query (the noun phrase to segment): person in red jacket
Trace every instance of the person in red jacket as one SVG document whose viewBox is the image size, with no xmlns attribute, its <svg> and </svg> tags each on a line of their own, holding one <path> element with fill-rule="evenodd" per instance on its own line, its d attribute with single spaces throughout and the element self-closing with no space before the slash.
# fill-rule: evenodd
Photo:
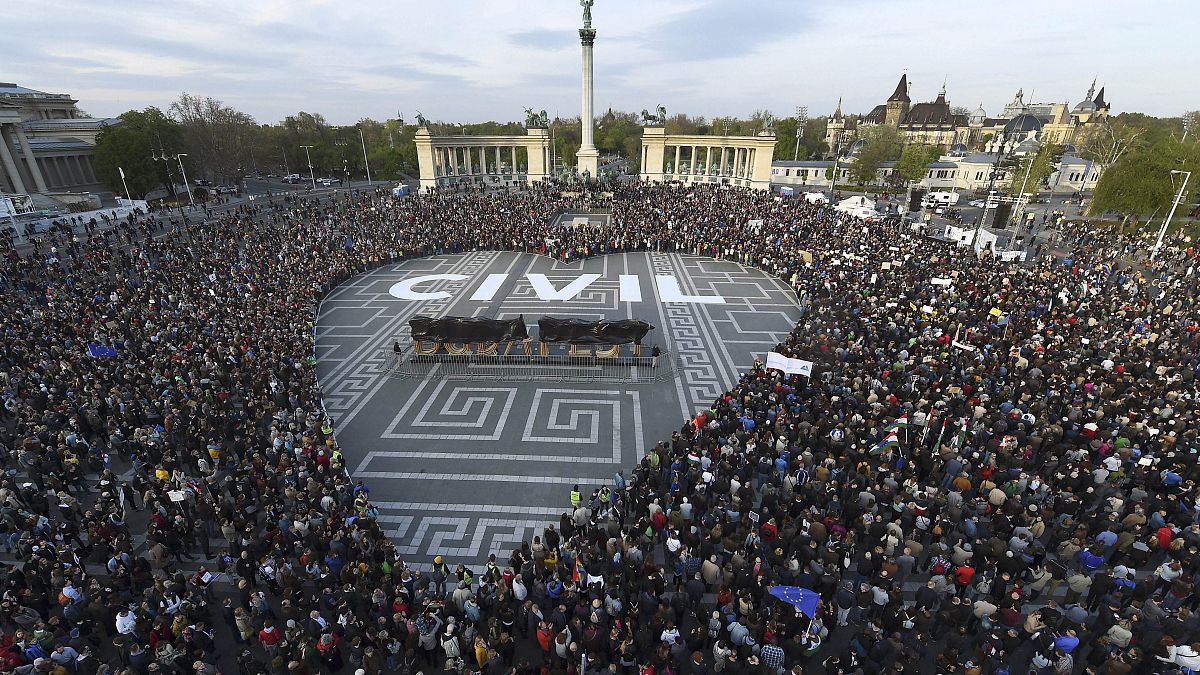
<svg viewBox="0 0 1200 675">
<path fill-rule="evenodd" d="M 778 536 L 778 528 L 775 522 L 774 518 L 769 518 L 767 522 L 762 525 L 760 535 L 763 542 L 773 542 Z"/>
<path fill-rule="evenodd" d="M 970 564 L 964 564 L 955 569 L 954 575 L 957 593 L 960 597 L 964 596 L 966 591 L 970 586 L 976 571 Z"/>
<path fill-rule="evenodd" d="M 258 638 L 269 656 L 272 658 L 276 655 L 279 643 L 282 639 L 282 634 L 272 620 L 267 620 L 258 634 Z"/>
<path fill-rule="evenodd" d="M 542 663 L 547 664 L 551 662 L 551 649 L 554 636 L 554 632 L 551 626 L 544 621 L 539 623 L 537 631 L 537 641 L 542 653 Z"/>
<path fill-rule="evenodd" d="M 325 633 L 319 639 L 317 643 L 317 650 L 320 657 L 330 671 L 336 673 L 343 667 L 343 660 L 339 649 L 340 641 L 340 637 L 333 633 Z"/>
</svg>

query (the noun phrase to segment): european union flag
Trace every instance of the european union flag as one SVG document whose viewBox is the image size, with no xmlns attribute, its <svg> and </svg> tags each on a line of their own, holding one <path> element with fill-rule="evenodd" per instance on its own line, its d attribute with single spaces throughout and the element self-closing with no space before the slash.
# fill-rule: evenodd
<svg viewBox="0 0 1200 675">
<path fill-rule="evenodd" d="M 782 586 L 776 585 L 768 589 L 771 595 L 797 608 L 801 613 L 810 618 L 814 618 L 819 602 L 819 594 L 810 589 L 793 586 Z"/>
<path fill-rule="evenodd" d="M 97 358 L 114 358 L 117 356 L 117 352 L 115 348 L 94 343 L 88 343 L 88 353 L 90 357 Z"/>
</svg>

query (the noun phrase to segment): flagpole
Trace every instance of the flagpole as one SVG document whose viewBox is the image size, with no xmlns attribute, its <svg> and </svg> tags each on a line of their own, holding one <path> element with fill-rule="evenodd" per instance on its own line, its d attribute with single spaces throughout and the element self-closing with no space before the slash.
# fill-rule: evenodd
<svg viewBox="0 0 1200 675">
<path fill-rule="evenodd" d="M 131 196 L 126 183 L 125 172 L 124 174 L 123 168 L 119 167 L 119 171 L 125 192 L 125 197 L 127 201 L 132 202 Z"/>
<path fill-rule="evenodd" d="M 942 420 L 942 425 L 939 431 L 939 434 L 935 442 L 933 450 L 936 454 L 940 446 L 940 442 L 944 434 L 944 432 L 948 422 L 948 418 Z"/>
</svg>

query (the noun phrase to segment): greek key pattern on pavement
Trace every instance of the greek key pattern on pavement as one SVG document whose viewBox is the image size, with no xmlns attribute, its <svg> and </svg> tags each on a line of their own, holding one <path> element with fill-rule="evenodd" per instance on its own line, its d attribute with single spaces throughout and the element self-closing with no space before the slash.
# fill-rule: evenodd
<svg viewBox="0 0 1200 675">
<path fill-rule="evenodd" d="M 417 314 L 443 315 L 450 303 L 451 297 L 429 301 L 421 305 L 413 304 L 399 312 L 369 339 L 363 341 L 350 356 L 342 360 L 343 365 L 349 361 L 349 371 L 342 374 L 335 372 L 325 376 L 322 380 L 336 383 L 333 387 L 323 393 L 324 406 L 337 423 L 345 423 L 347 413 L 352 415 L 379 387 L 380 382 L 387 372 L 391 343 L 407 324 L 408 319 Z M 474 253 L 457 260 L 443 261 L 434 270 L 445 266 L 445 272 L 471 276 L 486 268 L 495 254 L 489 253 Z M 367 284 L 348 297 L 339 296 L 339 303 L 361 298 L 360 309 L 373 309 L 380 306 L 387 308 L 394 307 L 390 295 L 385 291 L 367 291 L 376 284 Z M 368 278 L 384 278 L 395 272 L 395 266 L 385 266 L 367 274 Z M 463 282 L 444 282 L 438 282 L 443 288 L 454 288 Z M 340 323 L 332 327 L 341 327 Z"/>
<path fill-rule="evenodd" d="M 713 359 L 711 345 L 706 345 L 695 317 L 695 305 L 673 304 L 661 305 L 673 347 L 680 361 L 679 375 L 682 379 L 690 413 L 709 406 L 713 400 L 724 392 L 717 365 Z M 678 273 L 672 257 L 666 254 L 653 254 L 651 258 L 654 275 L 673 275 Z"/>
</svg>

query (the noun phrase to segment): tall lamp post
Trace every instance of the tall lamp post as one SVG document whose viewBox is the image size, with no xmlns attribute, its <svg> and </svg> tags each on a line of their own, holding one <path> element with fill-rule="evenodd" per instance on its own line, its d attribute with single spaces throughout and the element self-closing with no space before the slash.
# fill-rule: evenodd
<svg viewBox="0 0 1200 675">
<path fill-rule="evenodd" d="M 183 163 L 181 158 L 188 156 L 186 152 L 174 155 L 168 155 L 162 150 L 156 153 L 152 151 L 152 160 L 167 162 L 172 159 L 176 160 L 179 166 L 184 184 L 184 188 L 188 195 L 190 204 L 194 209 L 194 196 L 187 178 Z M 168 181 L 173 183 L 170 174 L 169 164 L 167 164 Z M 175 192 L 173 186 L 171 191 Z M 176 198 L 178 193 L 175 193 Z M 182 214 L 182 207 L 180 207 L 181 211 Z"/>
<path fill-rule="evenodd" d="M 195 206 L 193 191 L 190 186 L 182 160 L 182 158 L 188 156 L 186 153 L 175 154 L 175 159 L 178 161 L 185 187 L 189 197 L 189 202 L 193 210 Z"/>
<path fill-rule="evenodd" d="M 304 149 L 306 153 L 306 157 L 310 171 L 310 177 L 312 184 L 313 189 L 316 190 L 315 174 L 313 170 L 313 166 L 311 160 L 310 149 L 314 146 L 310 145 L 300 145 Z"/>
<path fill-rule="evenodd" d="M 1176 211 L 1177 206 L 1181 202 L 1192 172 L 1188 171 L 1175 170 L 1171 170 L 1170 174 L 1173 177 L 1178 174 L 1184 175 L 1184 179 L 1172 204 L 1170 211 L 1164 220 L 1157 237 L 1156 242 L 1151 252 L 1151 261 L 1155 260 L 1159 252 L 1167 229 Z"/>
<path fill-rule="evenodd" d="M 798 160 L 798 154 L 800 146 L 800 142 L 804 132 L 808 117 L 808 110 L 807 106 L 798 106 L 796 109 L 796 117 L 797 121 L 796 132 L 796 145 L 794 155 L 794 161 Z"/>
<path fill-rule="evenodd" d="M 361 125 L 357 125 L 362 146 L 365 167 L 367 176 L 368 186 L 372 181 L 367 150 L 365 144 L 365 139 Z"/>
<path fill-rule="evenodd" d="M 994 196 L 995 183 L 1000 173 L 1000 167 L 1004 156 L 1009 135 L 1005 129 L 997 133 L 998 151 L 990 173 L 987 195 L 984 208 L 972 236 L 970 247 L 974 250 L 979 233 L 987 219 L 988 212 L 994 207 L 999 207 L 999 199 Z"/>
</svg>

